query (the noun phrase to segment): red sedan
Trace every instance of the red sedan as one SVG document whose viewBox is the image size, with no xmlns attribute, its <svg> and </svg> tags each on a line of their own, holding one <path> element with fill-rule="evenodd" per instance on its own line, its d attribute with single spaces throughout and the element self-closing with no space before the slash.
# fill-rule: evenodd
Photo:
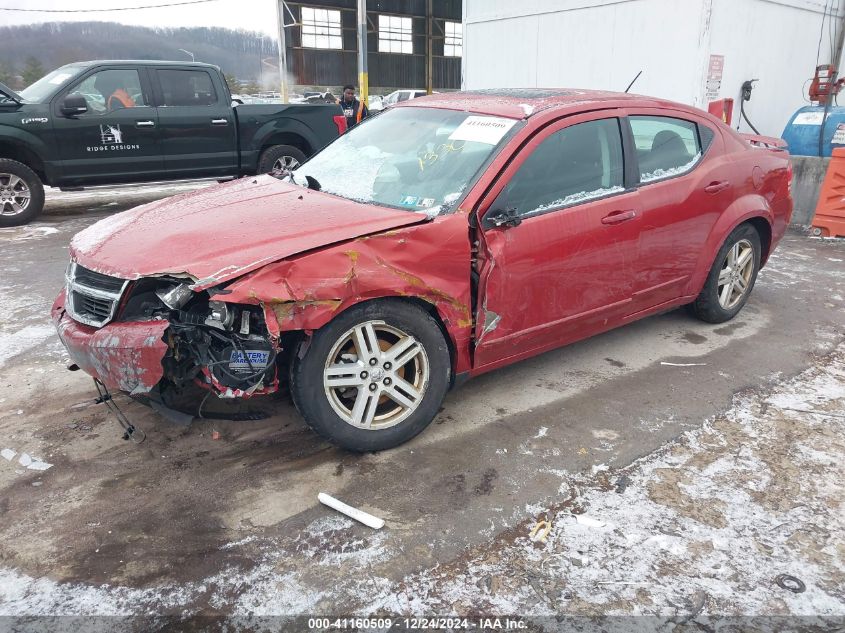
<svg viewBox="0 0 845 633">
<path fill-rule="evenodd" d="M 382 450 L 409 440 L 431 423 L 448 389 L 467 378 L 683 304 L 697 317 L 713 324 L 734 318 L 749 298 L 758 272 L 785 232 L 792 211 L 790 161 L 777 140 L 741 135 L 707 114 L 688 106 L 640 96 L 576 90 L 505 90 L 436 95 L 392 107 L 343 136 L 294 172 L 249 178 L 149 204 L 99 222 L 73 238 L 66 287 L 54 304 L 53 317 L 73 362 L 107 386 L 168 408 L 189 384 L 221 398 L 246 398 L 274 392 L 287 382 L 297 408 L 312 428 L 333 442 L 354 451 Z"/>
</svg>

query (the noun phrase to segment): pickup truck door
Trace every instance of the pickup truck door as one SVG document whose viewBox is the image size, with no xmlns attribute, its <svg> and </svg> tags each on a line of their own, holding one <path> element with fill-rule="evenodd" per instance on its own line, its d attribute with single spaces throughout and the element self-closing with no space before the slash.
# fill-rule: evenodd
<svg viewBox="0 0 845 633">
<path fill-rule="evenodd" d="M 237 141 L 235 117 L 228 92 L 206 68 L 173 68 L 152 68 L 159 116 L 160 132 L 165 166 L 169 177 L 188 177 L 229 176 L 237 173 Z"/>
<path fill-rule="evenodd" d="M 163 176 L 164 166 L 157 128 L 158 118 L 145 72 L 133 66 L 93 69 L 68 88 L 59 93 L 53 101 L 53 125 L 61 171 L 60 184 L 64 186 L 152 180 Z M 65 98 L 70 95 L 84 97 L 88 108 L 86 112 L 69 116 L 62 113 L 61 106 Z"/>
</svg>

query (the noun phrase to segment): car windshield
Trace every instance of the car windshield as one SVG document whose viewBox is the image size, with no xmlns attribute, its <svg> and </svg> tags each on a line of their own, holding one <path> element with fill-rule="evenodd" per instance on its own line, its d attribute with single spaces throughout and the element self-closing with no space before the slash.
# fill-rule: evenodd
<svg viewBox="0 0 845 633">
<path fill-rule="evenodd" d="M 401 107 L 386 111 L 349 131 L 294 172 L 293 180 L 305 187 L 308 175 L 317 181 L 322 191 L 357 201 L 424 213 L 434 216 L 448 211 L 460 197 L 467 185 L 517 121 L 513 119 L 476 115 L 465 112 L 430 108 Z"/>
<path fill-rule="evenodd" d="M 55 70 L 43 77 L 20 92 L 21 97 L 27 102 L 32 103 L 43 103 L 48 99 L 60 88 L 66 84 L 73 78 L 77 76 L 82 66 L 67 65 Z"/>
</svg>

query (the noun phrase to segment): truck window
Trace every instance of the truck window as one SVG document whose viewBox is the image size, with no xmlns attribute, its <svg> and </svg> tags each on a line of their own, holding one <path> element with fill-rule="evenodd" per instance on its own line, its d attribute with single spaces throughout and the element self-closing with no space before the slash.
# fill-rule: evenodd
<svg viewBox="0 0 845 633">
<path fill-rule="evenodd" d="M 156 70 L 161 87 L 163 100 L 162 106 L 204 106 L 215 105 L 218 99 L 211 77 L 208 72 L 199 70 Z"/>
<path fill-rule="evenodd" d="M 133 69 L 113 69 L 100 71 L 89 76 L 69 90 L 68 94 L 82 95 L 88 104 L 89 111 L 84 116 L 96 116 L 106 114 L 119 109 L 146 106 L 148 102 L 143 93 L 138 71 Z"/>
</svg>

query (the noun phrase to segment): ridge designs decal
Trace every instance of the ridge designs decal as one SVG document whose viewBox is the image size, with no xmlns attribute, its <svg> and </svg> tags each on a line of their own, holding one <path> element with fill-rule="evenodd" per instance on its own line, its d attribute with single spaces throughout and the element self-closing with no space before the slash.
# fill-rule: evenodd
<svg viewBox="0 0 845 633">
<path fill-rule="evenodd" d="M 140 149 L 140 144 L 125 144 L 123 138 L 123 134 L 119 125 L 100 124 L 100 146 L 87 146 L 86 151 L 91 152 L 95 152 L 121 150 L 136 150 Z"/>
</svg>

